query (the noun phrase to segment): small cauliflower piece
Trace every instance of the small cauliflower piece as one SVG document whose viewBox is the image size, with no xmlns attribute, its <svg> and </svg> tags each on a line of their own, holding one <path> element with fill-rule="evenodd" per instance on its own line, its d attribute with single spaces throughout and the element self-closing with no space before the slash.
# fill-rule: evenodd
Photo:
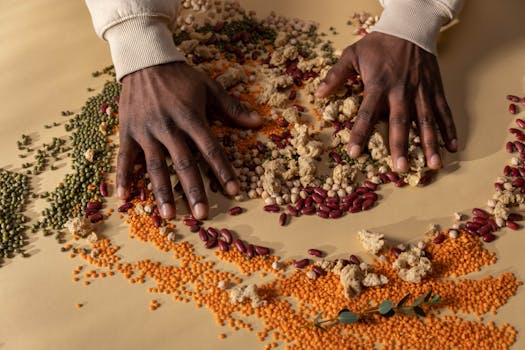
<svg viewBox="0 0 525 350">
<path fill-rule="evenodd" d="M 267 306 L 267 301 L 260 298 L 257 292 L 257 286 L 254 284 L 249 284 L 246 286 L 242 286 L 238 285 L 231 289 L 230 294 L 230 302 L 234 304 L 241 303 L 247 300 L 251 300 L 252 307 L 256 308 L 262 306 Z"/>
<path fill-rule="evenodd" d="M 413 247 L 410 251 L 404 252 L 399 255 L 392 265 L 394 269 L 399 270 L 398 276 L 405 281 L 415 283 L 420 283 L 425 276 L 432 271 L 432 263 L 428 258 L 423 256 L 423 251 L 417 247 Z"/>
<path fill-rule="evenodd" d="M 342 268 L 340 274 L 340 281 L 344 289 L 345 297 L 350 298 L 355 296 L 359 296 L 362 290 L 361 282 L 364 278 L 364 274 L 358 265 L 350 264 Z"/>
<path fill-rule="evenodd" d="M 384 284 L 388 283 L 388 279 L 386 276 L 373 273 L 368 273 L 362 281 L 362 285 L 366 287 L 371 287 L 384 285 Z"/>
<path fill-rule="evenodd" d="M 227 89 L 236 85 L 242 81 L 244 81 L 246 78 L 244 71 L 240 65 L 236 64 L 227 69 L 224 73 L 216 78 L 216 81 L 223 86 L 223 88 Z"/>
<path fill-rule="evenodd" d="M 87 236 L 93 232 L 93 227 L 90 221 L 83 217 L 75 217 L 70 219 L 64 224 L 64 228 L 65 228 L 73 235 L 83 237 Z"/>
<path fill-rule="evenodd" d="M 370 254 L 377 255 L 381 250 L 385 244 L 384 239 L 384 234 L 377 233 L 364 230 L 360 230 L 358 233 L 358 237 L 362 245 Z"/>
<path fill-rule="evenodd" d="M 91 149 L 86 150 L 84 154 L 84 158 L 90 163 L 94 161 L 95 156 L 95 152 L 94 150 L 90 148 Z"/>
</svg>

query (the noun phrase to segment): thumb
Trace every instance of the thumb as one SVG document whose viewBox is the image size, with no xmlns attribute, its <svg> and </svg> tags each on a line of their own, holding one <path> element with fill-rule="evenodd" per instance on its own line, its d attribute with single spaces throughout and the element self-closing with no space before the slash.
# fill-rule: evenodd
<svg viewBox="0 0 525 350">
<path fill-rule="evenodd" d="M 212 82 L 210 87 L 211 93 L 209 97 L 211 99 L 212 105 L 216 110 L 215 112 L 226 122 L 233 125 L 246 128 L 257 128 L 263 124 L 263 118 L 255 111 L 249 111 L 235 98 L 231 96 L 216 82 Z"/>
<path fill-rule="evenodd" d="M 342 86 L 347 79 L 352 75 L 357 73 L 352 62 L 354 62 L 353 58 L 354 56 L 353 46 L 348 46 L 344 51 L 337 63 L 330 69 L 321 83 L 316 92 L 316 97 L 323 98 L 328 96 L 334 92 L 338 87 Z"/>
</svg>

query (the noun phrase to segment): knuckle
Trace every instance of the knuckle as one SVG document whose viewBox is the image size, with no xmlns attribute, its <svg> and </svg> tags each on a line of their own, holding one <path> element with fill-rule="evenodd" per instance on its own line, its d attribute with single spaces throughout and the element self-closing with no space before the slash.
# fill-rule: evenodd
<svg viewBox="0 0 525 350">
<path fill-rule="evenodd" d="M 408 127 L 409 121 L 409 119 L 404 115 L 393 115 L 392 117 L 391 115 L 389 122 L 394 126 L 404 127 Z"/>
<path fill-rule="evenodd" d="M 160 204 L 167 203 L 171 203 L 173 202 L 172 191 L 170 186 L 162 185 L 155 189 L 156 197 Z"/>
<path fill-rule="evenodd" d="M 401 153 L 405 152 L 406 148 L 407 150 L 407 145 L 405 142 L 397 141 L 393 141 L 390 146 L 392 150 L 394 150 Z"/>
<path fill-rule="evenodd" d="M 423 114 L 419 119 L 419 121 L 420 127 L 425 128 L 433 128 L 434 126 L 434 118 L 429 114 Z"/>
<path fill-rule="evenodd" d="M 207 159 L 212 160 L 218 159 L 221 155 L 222 149 L 219 144 L 215 143 L 212 143 L 205 147 L 204 151 L 204 155 Z"/>
<path fill-rule="evenodd" d="M 430 149 L 434 149 L 438 147 L 438 144 L 435 139 L 433 140 L 427 140 L 423 142 L 424 149 L 425 148 Z"/>
<path fill-rule="evenodd" d="M 234 174 L 230 171 L 229 167 L 223 167 L 218 170 L 218 172 L 219 178 L 224 182 L 222 183 L 226 183 L 232 180 L 235 180 L 235 178 Z"/>
<path fill-rule="evenodd" d="M 226 102 L 226 113 L 232 116 L 237 116 L 244 112 L 244 108 L 242 106 L 239 102 L 239 101 L 233 98 L 228 96 L 228 100 Z"/>
<path fill-rule="evenodd" d="M 361 109 L 358 111 L 357 118 L 360 122 L 369 123 L 372 121 L 373 117 L 373 113 L 366 109 Z"/>
<path fill-rule="evenodd" d="M 147 161 L 147 170 L 150 172 L 158 172 L 164 168 L 165 164 L 163 160 L 159 158 L 153 158 L 149 157 Z"/>
<path fill-rule="evenodd" d="M 178 172 L 184 172 L 188 170 L 193 166 L 193 162 L 191 159 L 187 158 L 182 158 L 184 159 L 179 159 L 174 162 L 174 169 Z"/>
<path fill-rule="evenodd" d="M 204 193 L 203 189 L 199 186 L 195 185 L 189 187 L 186 191 L 186 195 L 191 205 L 204 201 Z"/>
</svg>

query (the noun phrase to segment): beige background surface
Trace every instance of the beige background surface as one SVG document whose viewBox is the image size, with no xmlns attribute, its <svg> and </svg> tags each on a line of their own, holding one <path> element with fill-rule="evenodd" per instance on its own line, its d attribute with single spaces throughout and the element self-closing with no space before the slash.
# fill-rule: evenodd
<svg viewBox="0 0 525 350">
<path fill-rule="evenodd" d="M 507 103 L 504 98 L 507 93 L 525 94 L 525 28 L 522 24 L 525 2 L 518 0 L 498 2 L 479 0 L 467 2 L 460 24 L 446 32 L 440 46 L 440 59 L 445 87 L 459 129 L 461 152 L 446 157 L 446 164 L 437 182 L 426 188 L 399 190 L 386 185 L 381 192 L 385 198 L 373 211 L 349 216 L 342 220 L 326 222 L 316 218 L 304 218 L 283 229 L 278 229 L 277 220 L 261 214 L 261 203 L 256 201 L 243 204 L 250 210 L 244 215 L 234 218 L 219 214 L 229 204 L 213 197 L 216 207 L 214 221 L 239 231 L 243 238 L 269 245 L 282 257 L 299 257 L 311 246 L 320 247 L 334 257 L 360 250 L 353 234 L 362 227 L 377 230 L 398 241 L 413 240 L 422 234 L 429 223 L 439 223 L 446 227 L 452 223 L 451 213 L 483 205 L 492 193 L 492 182 L 509 158 L 503 151 L 507 128 L 514 123 L 506 111 Z M 143 286 L 132 286 L 120 278 L 95 281 L 89 288 L 71 282 L 71 269 L 78 264 L 61 253 L 54 239 L 39 235 L 31 238 L 29 259 L 16 258 L 0 268 L 0 349 L 159 349 L 232 349 L 261 348 L 254 334 L 217 328 L 208 311 L 194 308 L 191 304 L 175 304 L 168 297 L 148 294 Z M 22 133 L 28 133 L 41 143 L 56 135 L 64 135 L 63 128 L 45 130 L 43 124 L 64 120 L 59 116 L 62 109 L 78 110 L 88 96 L 86 87 L 101 87 L 101 80 L 92 80 L 90 73 L 111 63 L 107 45 L 95 36 L 83 1 L 0 0 L 0 133 L 0 167 L 19 170 L 22 161 L 16 157 L 16 142 Z M 367 9 L 379 14 L 380 9 L 376 1 L 277 1 L 245 0 L 247 6 L 258 10 L 261 15 L 273 9 L 280 13 L 320 21 L 323 28 L 334 25 L 341 34 L 348 30 L 345 24 L 354 10 Z M 523 250 L 525 246 L 525 233 L 504 231 L 490 247 L 496 251 L 499 259 L 497 264 L 472 277 L 511 271 L 524 281 Z M 132 260 L 146 257 L 170 263 L 171 257 L 159 253 L 149 246 L 127 239 L 127 228 L 113 217 L 105 233 L 122 246 L 122 254 Z M 486 321 L 509 322 L 520 331 L 525 331 L 525 294 L 521 287 L 518 294 L 494 316 L 487 316 Z M 51 189 L 67 169 L 67 164 L 61 162 L 59 171 L 34 180 L 35 189 Z M 350 41 L 350 34 L 335 37 L 335 44 L 342 49 Z M 154 297 L 163 304 L 156 312 L 148 312 L 147 307 Z M 35 217 L 42 207 L 42 203 L 29 207 L 29 214 Z M 515 350 L 525 348 L 525 341 L 520 334 Z M 228 334 L 227 340 L 216 339 L 219 332 Z M 84 303 L 85 307 L 77 311 L 75 303 Z M 197 242 L 182 229 L 183 234 L 192 242 Z"/>
</svg>

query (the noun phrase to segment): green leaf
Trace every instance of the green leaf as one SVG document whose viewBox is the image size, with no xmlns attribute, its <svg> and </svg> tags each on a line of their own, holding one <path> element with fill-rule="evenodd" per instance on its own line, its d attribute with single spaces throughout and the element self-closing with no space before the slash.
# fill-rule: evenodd
<svg viewBox="0 0 525 350">
<path fill-rule="evenodd" d="M 432 296 L 432 289 L 430 289 L 430 290 L 426 295 L 424 301 L 427 302 L 429 301 Z"/>
<path fill-rule="evenodd" d="M 379 305 L 378 310 L 380 314 L 384 316 L 388 314 L 391 310 L 392 311 L 394 306 L 392 302 L 387 300 L 388 301 L 384 301 Z"/>
<path fill-rule="evenodd" d="M 387 313 L 386 314 L 382 314 L 383 317 L 387 318 L 391 317 L 395 315 L 395 312 L 393 308 L 392 310 L 391 310 Z"/>
<path fill-rule="evenodd" d="M 415 306 L 414 305 L 413 310 L 418 316 L 425 317 L 426 315 L 425 311 L 420 307 L 419 306 Z"/>
<path fill-rule="evenodd" d="M 322 312 L 319 312 L 315 318 L 314 320 L 314 324 L 317 325 L 319 322 L 322 316 Z"/>
<path fill-rule="evenodd" d="M 338 313 L 338 319 L 341 324 L 350 324 L 355 323 L 359 320 L 359 316 L 357 314 L 345 309 Z"/>
<path fill-rule="evenodd" d="M 406 294 L 397 304 L 397 307 L 400 307 L 405 304 L 408 299 L 409 299 L 410 295 L 410 293 Z"/>
<path fill-rule="evenodd" d="M 420 296 L 414 301 L 413 306 L 415 307 L 420 305 L 425 299 L 426 295 L 422 295 Z"/>
<path fill-rule="evenodd" d="M 405 307 L 400 307 L 398 310 L 405 314 L 405 315 L 410 316 L 414 316 L 415 314 L 413 308 L 410 306 L 403 306 Z"/>
<path fill-rule="evenodd" d="M 439 304 L 441 301 L 441 296 L 439 294 L 435 294 L 432 298 L 430 302 L 432 305 Z"/>
</svg>

